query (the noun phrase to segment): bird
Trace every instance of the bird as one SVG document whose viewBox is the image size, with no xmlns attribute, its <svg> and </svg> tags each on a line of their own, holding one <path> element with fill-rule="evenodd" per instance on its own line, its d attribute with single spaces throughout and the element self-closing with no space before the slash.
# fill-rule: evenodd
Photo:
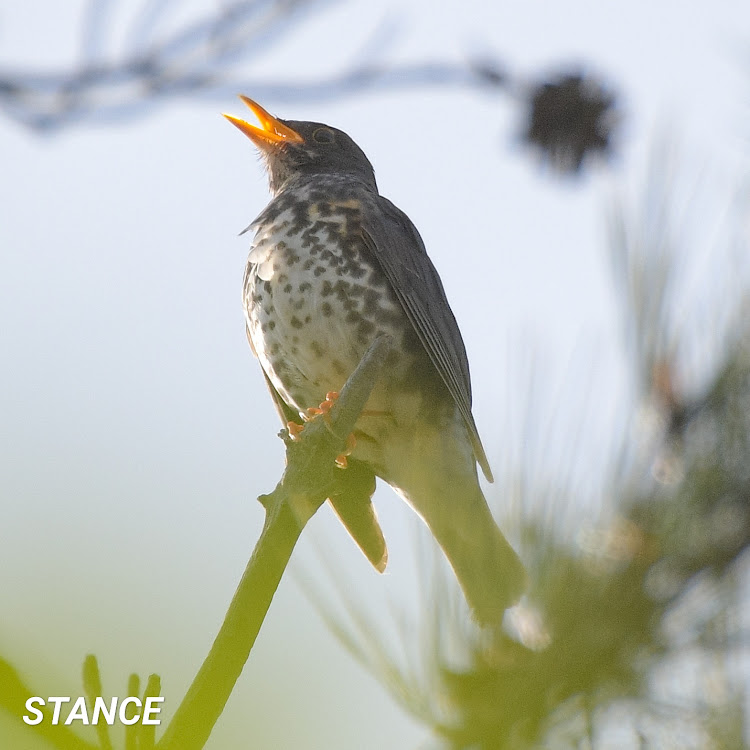
<svg viewBox="0 0 750 750">
<path fill-rule="evenodd" d="M 527 583 L 524 565 L 495 522 L 479 484 L 477 463 L 490 483 L 494 479 L 473 417 L 470 373 L 465 347 L 440 279 L 420 235 L 407 215 L 379 193 L 372 164 L 359 146 L 344 131 L 322 123 L 279 119 L 248 97 L 240 96 L 259 124 L 224 113 L 225 117 L 256 145 L 267 172 L 272 199 L 245 231 L 254 233 L 244 277 L 242 294 L 247 336 L 283 422 L 294 428 L 330 405 L 376 337 L 386 333 L 392 342 L 380 375 L 355 426 L 348 458 L 328 499 L 355 541 L 378 571 L 386 569 L 387 549 L 372 501 L 377 476 L 391 486 L 424 521 L 450 563 L 476 622 L 485 627 L 499 624 L 506 609 L 518 601 Z"/>
</svg>

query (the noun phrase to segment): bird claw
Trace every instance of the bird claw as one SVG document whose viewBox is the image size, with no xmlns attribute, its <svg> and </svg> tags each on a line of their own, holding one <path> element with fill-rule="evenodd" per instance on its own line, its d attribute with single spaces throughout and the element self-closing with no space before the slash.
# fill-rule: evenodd
<svg viewBox="0 0 750 750">
<path fill-rule="evenodd" d="M 286 425 L 290 440 L 295 441 L 295 442 L 300 440 L 300 434 L 304 428 L 304 425 L 293 421 L 289 421 Z"/>
<path fill-rule="evenodd" d="M 341 469 L 346 469 L 348 466 L 348 458 L 356 446 L 356 439 L 353 433 L 350 433 L 347 438 L 346 449 L 336 457 L 334 462 L 337 467 Z"/>
<path fill-rule="evenodd" d="M 325 400 L 317 407 L 310 407 L 305 411 L 304 419 L 309 420 L 322 416 L 326 423 L 330 421 L 329 413 L 339 396 L 338 391 L 330 391 L 326 393 Z M 338 468 L 345 469 L 348 467 L 348 457 L 352 452 L 357 443 L 353 433 L 348 435 L 345 450 L 335 458 L 335 464 Z M 300 434 L 304 427 L 304 425 L 293 422 L 288 422 L 287 427 L 291 441 L 298 441 L 300 438 Z"/>
<path fill-rule="evenodd" d="M 338 391 L 330 391 L 326 393 L 325 400 L 317 407 L 311 407 L 307 409 L 307 415 L 311 418 L 322 415 L 327 419 L 330 411 L 336 402 L 339 396 Z"/>
</svg>

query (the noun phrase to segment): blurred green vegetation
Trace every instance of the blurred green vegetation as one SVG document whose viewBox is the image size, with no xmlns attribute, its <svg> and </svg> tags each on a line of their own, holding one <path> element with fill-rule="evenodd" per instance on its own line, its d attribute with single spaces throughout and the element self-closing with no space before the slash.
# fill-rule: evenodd
<svg viewBox="0 0 750 750">
<path fill-rule="evenodd" d="M 571 540 L 565 516 L 578 505 L 569 474 L 542 483 L 519 466 L 506 466 L 506 490 L 497 492 L 505 505 L 515 491 L 522 510 L 518 536 L 533 585 L 522 603 L 505 615 L 505 625 L 489 635 L 473 626 L 444 565 L 434 575 L 431 611 L 407 632 L 400 652 L 416 655 L 409 664 L 394 656 L 386 638 L 357 607 L 349 607 L 348 625 L 321 599 L 318 606 L 344 642 L 408 710 L 432 727 L 440 745 L 453 749 L 596 748 L 743 748 L 747 746 L 747 646 L 743 624 L 747 581 L 745 552 L 750 542 L 750 327 L 747 262 L 750 257 L 743 210 L 732 214 L 726 246 L 709 247 L 710 269 L 689 294 L 690 265 L 705 248 L 693 247 L 680 217 L 711 223 L 704 206 L 693 204 L 687 212 L 676 195 L 675 181 L 682 179 L 671 149 L 661 144 L 635 208 L 621 198 L 611 216 L 609 241 L 615 285 L 620 295 L 633 398 L 626 406 L 628 429 L 613 441 L 617 451 L 603 481 L 601 518 L 582 526 Z M 705 308 L 706 299 L 716 311 L 708 325 L 692 325 L 691 308 Z"/>
</svg>

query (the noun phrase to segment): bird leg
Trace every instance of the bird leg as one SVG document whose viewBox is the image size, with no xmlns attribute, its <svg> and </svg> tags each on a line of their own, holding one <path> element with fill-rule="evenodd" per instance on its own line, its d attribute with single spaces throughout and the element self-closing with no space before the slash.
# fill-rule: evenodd
<svg viewBox="0 0 750 750">
<path fill-rule="evenodd" d="M 325 400 L 317 407 L 308 408 L 307 413 L 311 419 L 322 415 L 326 423 L 330 423 L 330 411 L 339 396 L 339 392 L 335 391 L 330 391 L 326 393 Z M 348 468 L 348 457 L 352 452 L 357 443 L 354 434 L 350 433 L 347 438 L 345 450 L 335 458 L 335 465 L 342 470 Z"/>
<path fill-rule="evenodd" d="M 317 407 L 309 407 L 302 416 L 306 423 L 322 414 L 327 424 L 330 420 L 329 413 L 339 395 L 337 391 L 330 391 L 326 393 L 325 400 Z M 300 439 L 300 435 L 305 425 L 294 421 L 288 421 L 286 425 L 290 439 L 295 442 Z"/>
<path fill-rule="evenodd" d="M 346 447 L 344 451 L 335 458 L 334 462 L 339 469 L 346 469 L 348 466 L 348 457 L 356 446 L 356 439 L 354 433 L 350 433 L 347 438 Z"/>
<path fill-rule="evenodd" d="M 337 391 L 330 391 L 326 393 L 325 400 L 317 407 L 311 407 L 307 409 L 307 413 L 311 419 L 322 414 L 327 422 L 329 419 L 328 415 L 331 409 L 340 395 Z"/>
<path fill-rule="evenodd" d="M 325 399 L 319 406 L 308 408 L 303 416 L 306 422 L 318 417 L 322 416 L 326 424 L 330 423 L 330 411 L 339 396 L 338 391 L 330 391 L 326 393 Z M 345 450 L 335 458 L 335 463 L 338 468 L 345 469 L 348 467 L 348 457 L 352 452 L 357 443 L 354 434 L 350 433 L 347 438 Z M 296 422 L 291 421 L 287 423 L 287 430 L 292 441 L 299 441 L 301 432 L 304 428 L 304 424 L 300 424 Z"/>
</svg>

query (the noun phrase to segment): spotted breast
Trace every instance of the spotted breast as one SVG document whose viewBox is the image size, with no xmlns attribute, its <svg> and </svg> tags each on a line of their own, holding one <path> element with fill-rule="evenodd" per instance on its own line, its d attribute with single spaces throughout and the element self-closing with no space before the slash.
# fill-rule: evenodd
<svg viewBox="0 0 750 750">
<path fill-rule="evenodd" d="M 301 413 L 322 401 L 328 391 L 341 389 L 378 332 L 388 332 L 398 344 L 397 349 L 418 352 L 421 348 L 395 295 L 362 240 L 359 230 L 360 204 L 346 181 L 331 179 L 280 193 L 251 225 L 256 231 L 244 279 L 244 306 L 250 339 L 266 374 L 285 402 Z M 389 379 L 404 380 L 412 363 L 394 355 L 388 363 Z M 383 403 L 387 389 L 380 388 L 372 411 L 389 412 L 393 404 Z"/>
</svg>

